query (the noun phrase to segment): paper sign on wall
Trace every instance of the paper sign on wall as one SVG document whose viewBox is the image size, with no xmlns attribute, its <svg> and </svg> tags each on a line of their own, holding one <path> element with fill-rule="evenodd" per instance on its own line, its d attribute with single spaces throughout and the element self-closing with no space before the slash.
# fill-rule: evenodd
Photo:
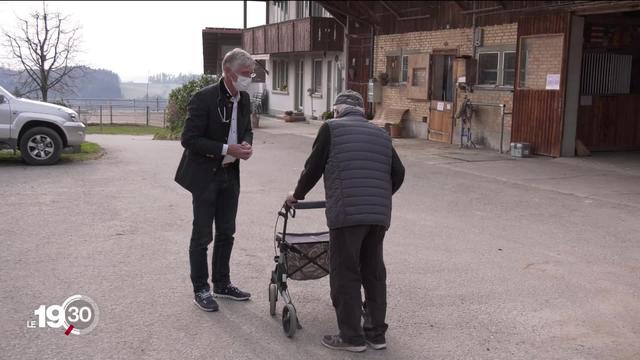
<svg viewBox="0 0 640 360">
<path fill-rule="evenodd" d="M 445 103 L 443 102 L 438 102 L 437 105 L 437 111 L 444 111 L 444 109 Z"/>
<path fill-rule="evenodd" d="M 560 74 L 547 74 L 546 81 L 546 85 L 545 89 L 548 90 L 559 90 L 560 88 Z"/>
</svg>

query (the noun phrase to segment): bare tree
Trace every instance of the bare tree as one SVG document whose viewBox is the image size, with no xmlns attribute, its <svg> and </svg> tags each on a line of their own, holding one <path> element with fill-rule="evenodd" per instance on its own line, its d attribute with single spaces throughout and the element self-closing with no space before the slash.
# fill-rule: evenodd
<svg viewBox="0 0 640 360">
<path fill-rule="evenodd" d="M 70 25 L 69 18 L 58 13 L 49 13 L 44 1 L 42 13 L 37 11 L 33 13 L 26 19 L 18 18 L 19 28 L 14 34 L 5 31 L 5 37 L 12 56 L 23 67 L 26 74 L 24 78 L 23 93 L 39 92 L 43 101 L 47 101 L 50 90 L 68 91 L 72 85 L 72 76 L 76 68 L 73 64 L 74 58 L 78 51 L 79 40 L 78 33 L 79 27 Z"/>
</svg>

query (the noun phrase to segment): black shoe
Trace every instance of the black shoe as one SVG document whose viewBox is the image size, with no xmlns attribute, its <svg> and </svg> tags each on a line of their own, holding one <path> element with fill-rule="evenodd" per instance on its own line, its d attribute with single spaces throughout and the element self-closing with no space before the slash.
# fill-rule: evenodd
<svg viewBox="0 0 640 360">
<path fill-rule="evenodd" d="M 203 311 L 212 312 L 218 311 L 219 308 L 217 302 L 213 298 L 213 296 L 209 290 L 203 290 L 195 293 L 194 304 Z"/>
<path fill-rule="evenodd" d="M 230 284 L 225 287 L 221 288 L 214 288 L 213 295 L 218 298 L 226 298 L 238 301 L 242 301 L 247 300 L 251 297 L 251 293 L 244 292 Z"/>
<path fill-rule="evenodd" d="M 370 346 L 372 348 L 376 350 L 382 350 L 387 348 L 386 341 L 384 340 L 371 340 L 367 338 L 366 340 L 366 344 Z"/>
<path fill-rule="evenodd" d="M 344 342 L 339 335 L 328 335 L 323 337 L 322 344 L 327 347 L 334 350 L 341 350 L 353 352 L 362 352 L 366 350 L 366 345 L 357 345 L 349 344 Z"/>
</svg>

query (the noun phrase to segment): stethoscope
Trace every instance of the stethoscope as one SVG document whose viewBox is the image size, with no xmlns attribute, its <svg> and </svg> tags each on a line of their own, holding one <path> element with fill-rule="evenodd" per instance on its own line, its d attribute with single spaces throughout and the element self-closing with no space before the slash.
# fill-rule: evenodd
<svg viewBox="0 0 640 360">
<path fill-rule="evenodd" d="M 223 108 L 223 112 L 220 111 L 220 105 L 218 105 L 217 109 L 222 122 L 224 123 L 228 123 L 231 121 L 226 119 L 226 105 L 223 104 L 222 106 Z"/>
<path fill-rule="evenodd" d="M 217 110 L 221 119 L 223 123 L 230 123 L 231 119 L 227 120 L 226 117 L 226 108 L 227 106 L 221 98 L 219 97 L 218 101 L 218 105 Z M 236 105 L 237 107 L 237 101 L 233 101 L 235 107 Z M 221 103 L 222 103 L 223 111 L 220 110 Z"/>
</svg>

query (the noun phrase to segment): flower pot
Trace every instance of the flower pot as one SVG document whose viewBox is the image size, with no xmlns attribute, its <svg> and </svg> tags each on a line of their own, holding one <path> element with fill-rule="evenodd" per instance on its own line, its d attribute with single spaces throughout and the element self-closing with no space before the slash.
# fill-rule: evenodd
<svg viewBox="0 0 640 360">
<path fill-rule="evenodd" d="M 389 130 L 390 132 L 390 136 L 393 138 L 402 138 L 402 127 L 397 125 L 390 125 Z"/>
</svg>

